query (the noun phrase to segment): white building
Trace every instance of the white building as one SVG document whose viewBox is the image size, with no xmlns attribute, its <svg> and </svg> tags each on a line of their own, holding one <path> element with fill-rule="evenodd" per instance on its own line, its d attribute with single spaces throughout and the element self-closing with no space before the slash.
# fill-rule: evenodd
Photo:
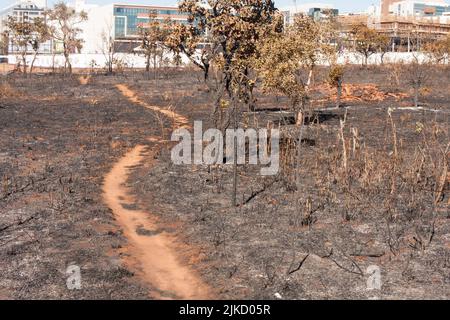
<svg viewBox="0 0 450 320">
<path fill-rule="evenodd" d="M 5 31 L 5 23 L 9 16 L 16 18 L 20 22 L 31 22 L 34 18 L 39 17 L 43 17 L 44 11 L 46 8 L 46 0 L 21 0 L 7 7 L 0 10 L 0 32 Z"/>
<path fill-rule="evenodd" d="M 372 17 L 377 17 L 381 16 L 381 6 L 379 5 L 371 5 L 367 10 L 367 14 Z"/>
<path fill-rule="evenodd" d="M 47 5 L 47 0 L 20 0 L 15 3 L 1 10 L 0 11 L 0 34 L 3 35 L 6 30 L 6 22 L 8 17 L 12 17 L 21 22 L 32 22 L 36 18 L 43 18 Z M 49 42 L 42 44 L 40 48 L 40 52 L 44 53 L 48 53 L 51 49 L 51 45 L 49 40 Z M 8 43 L 7 50 L 10 52 L 15 52 L 17 49 L 12 42 L 5 38 L 4 41 Z"/>
<path fill-rule="evenodd" d="M 450 6 L 445 1 L 441 0 L 426 1 L 408 0 L 403 1 L 395 2 L 389 6 L 389 12 L 394 15 L 404 17 L 430 17 L 441 16 L 450 11 Z"/>
<path fill-rule="evenodd" d="M 129 52 L 140 45 L 138 34 L 139 26 L 144 25 L 149 22 L 150 12 L 156 15 L 155 19 L 162 22 L 166 17 L 178 23 L 188 23 L 188 16 L 180 12 L 177 6 L 170 6 L 136 5 L 132 4 L 114 3 L 102 6 L 89 4 L 86 4 L 85 0 L 76 0 L 74 4 L 68 4 L 78 12 L 85 11 L 89 17 L 87 21 L 80 23 L 79 27 L 83 30 L 80 36 L 84 41 L 81 53 L 98 54 L 105 52 L 105 38 L 111 38 L 115 44 L 116 51 Z"/>
</svg>

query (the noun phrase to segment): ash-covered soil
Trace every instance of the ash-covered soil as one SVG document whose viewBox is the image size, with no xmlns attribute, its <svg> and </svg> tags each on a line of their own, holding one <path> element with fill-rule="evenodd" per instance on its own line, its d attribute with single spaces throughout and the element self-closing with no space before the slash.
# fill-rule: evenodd
<svg viewBox="0 0 450 320">
<path fill-rule="evenodd" d="M 317 74 L 310 102 L 309 120 L 303 131 L 297 173 L 292 168 L 292 152 L 285 151 L 278 176 L 261 177 L 257 166 L 239 166 L 238 207 L 231 206 L 232 166 L 174 166 L 170 159 L 170 144 L 159 146 L 146 139 L 154 136 L 169 139 L 175 125 L 173 121 L 131 102 L 115 88 L 115 84 L 126 84 L 146 103 L 175 111 L 191 120 L 204 120 L 204 129 L 211 125 L 212 98 L 199 72 L 187 71 L 161 73 L 157 81 L 138 73 L 110 76 L 94 75 L 82 83 L 77 78 L 42 75 L 23 80 L 19 75 L 2 79 L 0 98 L 0 298 L 105 299 L 149 298 L 149 290 L 121 259 L 127 242 L 102 198 L 103 177 L 126 151 L 138 144 L 160 149 L 156 158 L 134 168 L 126 186 L 133 188 L 137 201 L 135 206 L 157 215 L 164 230 L 178 236 L 193 252 L 180 252 L 180 257 L 186 257 L 220 298 L 317 299 L 448 299 L 450 291 L 450 228 L 448 163 L 450 82 L 448 69 L 437 69 L 421 93 L 422 110 L 411 110 L 411 91 L 406 80 L 398 79 L 398 72 L 381 68 L 363 69 L 356 67 L 346 72 L 343 108 L 333 109 L 332 89 L 324 83 L 324 73 Z M 266 127 L 268 121 L 281 125 L 284 133 L 293 131 L 292 119 L 277 111 L 286 105 L 286 98 L 263 94 L 257 90 L 257 112 L 243 112 L 242 125 Z M 82 290 L 68 290 L 66 270 L 69 265 L 81 266 Z M 283 150 L 292 150 L 287 141 Z M 345 124 L 341 131 L 340 123 L 345 117 Z"/>
<path fill-rule="evenodd" d="M 77 76 L 69 77 L 42 75 L 23 80 L 20 76 L 3 80 L 3 84 L 9 87 L 7 96 L 2 98 L 0 104 L 0 292 L 1 298 L 38 299 L 107 299 L 148 298 L 148 290 L 135 279 L 132 272 L 122 265 L 119 252 L 125 241 L 121 230 L 117 228 L 110 209 L 103 204 L 101 187 L 103 178 L 115 161 L 134 145 L 146 142 L 145 138 L 159 129 L 154 116 L 145 109 L 133 106 L 113 87 L 116 83 L 135 81 L 119 77 L 93 76 L 86 85 L 81 85 Z M 69 290 L 65 284 L 69 276 L 66 271 L 71 264 L 81 267 L 81 290 Z"/>
<path fill-rule="evenodd" d="M 223 298 L 343 299 L 448 299 L 450 292 L 450 228 L 448 150 L 450 122 L 450 91 L 441 89 L 449 87 L 447 70 L 439 70 L 422 97 L 424 110 L 411 110 L 412 99 L 406 83 L 395 89 L 386 85 L 387 70 L 355 70 L 347 76 L 350 85 L 358 88 L 344 101 L 346 108 L 311 112 L 313 121 L 304 128 L 299 167 L 298 182 L 293 181 L 294 171 L 282 167 L 278 177 L 259 177 L 259 168 L 248 165 L 239 167 L 238 207 L 231 206 L 233 166 L 172 165 L 169 146 L 162 148 L 156 166 L 138 168 L 130 180 L 142 204 L 168 223 L 175 220 L 181 221 L 182 228 L 173 231 L 188 243 L 202 248 L 202 258 L 197 267 L 205 279 L 216 287 Z M 191 120 L 210 121 L 210 109 L 205 107 L 203 86 L 178 82 L 178 88 L 189 93 L 176 96 L 173 103 L 180 106 L 178 112 L 189 116 Z M 265 127 L 268 120 L 281 123 L 279 114 L 265 111 L 243 115 L 242 125 L 258 125 Z M 258 95 L 259 108 L 277 109 L 284 99 Z M 332 101 L 323 101 L 319 91 L 311 102 L 314 109 L 334 106 Z M 344 131 L 347 162 L 345 170 L 342 138 L 340 134 L 340 121 L 346 115 Z M 161 95 L 171 94 L 170 86 L 161 86 Z M 133 89 L 146 95 L 142 87 L 135 85 Z M 147 93 L 147 100 L 156 99 L 153 93 Z M 379 278 L 382 290 L 376 285 Z M 374 90 L 379 98 L 373 99 Z M 316 80 L 320 86 L 320 74 Z"/>
</svg>

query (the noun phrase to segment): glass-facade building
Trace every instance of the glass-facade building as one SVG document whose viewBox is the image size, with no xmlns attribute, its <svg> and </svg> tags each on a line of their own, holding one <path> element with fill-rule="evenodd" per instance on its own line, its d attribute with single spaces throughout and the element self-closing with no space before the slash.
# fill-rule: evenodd
<svg viewBox="0 0 450 320">
<path fill-rule="evenodd" d="M 431 5 L 423 3 L 415 3 L 414 6 L 414 14 L 416 15 L 431 16 L 442 16 L 444 12 L 449 12 L 450 10 L 450 6 Z"/>
<path fill-rule="evenodd" d="M 419 2 L 411 1 L 402 1 L 395 3 L 390 6 L 390 12 L 396 15 L 406 17 L 411 16 L 422 17 L 426 17 L 441 16 L 445 13 L 450 11 L 450 6 L 445 4 L 440 5 L 440 4 L 427 3 L 418 1 Z"/>
<path fill-rule="evenodd" d="M 114 5 L 113 8 L 115 37 L 116 39 L 137 37 L 138 33 L 138 29 L 140 25 L 148 23 L 150 14 L 154 14 L 156 20 L 162 21 L 167 18 L 169 18 L 179 23 L 187 23 L 187 15 L 181 12 L 175 7 L 142 6 L 134 5 Z"/>
<path fill-rule="evenodd" d="M 339 10 L 338 9 L 320 8 L 310 8 L 308 12 L 308 15 L 314 19 L 314 20 L 319 21 L 325 18 L 326 20 L 326 18 L 338 16 L 339 12 Z"/>
</svg>

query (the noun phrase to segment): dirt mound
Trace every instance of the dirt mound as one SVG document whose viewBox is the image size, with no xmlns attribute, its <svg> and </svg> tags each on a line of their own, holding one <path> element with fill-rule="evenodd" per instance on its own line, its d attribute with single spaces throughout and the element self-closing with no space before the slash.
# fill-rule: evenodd
<svg viewBox="0 0 450 320">
<path fill-rule="evenodd" d="M 405 93 L 399 93 L 387 92 L 382 90 L 377 86 L 373 84 L 344 84 L 343 87 L 341 100 L 344 102 L 379 102 L 384 101 L 388 99 L 395 99 L 398 101 L 409 96 Z M 319 92 L 327 96 L 332 100 L 335 100 L 337 95 L 335 88 L 327 84 L 322 84 L 313 88 L 313 92 Z"/>
</svg>

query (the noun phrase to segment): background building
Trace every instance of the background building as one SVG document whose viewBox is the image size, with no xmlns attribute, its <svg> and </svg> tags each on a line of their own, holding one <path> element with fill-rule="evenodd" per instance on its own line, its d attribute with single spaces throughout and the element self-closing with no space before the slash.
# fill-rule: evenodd
<svg viewBox="0 0 450 320">
<path fill-rule="evenodd" d="M 289 25 L 289 24 L 293 23 L 294 19 L 296 15 L 307 15 L 311 17 L 316 20 L 321 20 L 319 19 L 327 18 L 331 15 L 336 17 L 339 13 L 339 10 L 328 4 L 314 3 L 305 4 L 287 7 L 280 9 L 284 17 L 284 21 L 285 25 Z"/>
<path fill-rule="evenodd" d="M 422 1 L 407 0 L 403 1 L 395 2 L 389 6 L 389 13 L 397 16 L 406 17 L 423 17 L 442 16 L 446 12 L 450 12 L 450 5 L 448 5 L 443 1 Z"/>
<path fill-rule="evenodd" d="M 111 39 L 114 43 L 117 52 L 131 52 L 140 45 L 138 31 L 139 33 L 139 26 L 144 25 L 150 21 L 150 14 L 155 14 L 155 19 L 162 22 L 167 18 L 179 23 L 187 23 L 188 16 L 180 13 L 177 7 L 167 7 L 147 5 L 139 5 L 115 3 L 102 6 L 86 4 L 84 0 L 78 0 L 72 4 L 76 11 L 85 11 L 88 16 L 88 20 L 80 24 L 82 31 L 81 37 L 84 41 L 83 47 L 80 53 L 103 53 L 105 38 Z"/>
<path fill-rule="evenodd" d="M 337 16 L 339 13 L 338 9 L 330 8 L 323 8 L 313 7 L 315 8 L 310 8 L 308 12 L 308 16 L 312 17 L 314 20 L 318 21 L 320 20 L 329 18 L 331 16 Z"/>
<path fill-rule="evenodd" d="M 150 14 L 155 15 L 153 19 L 163 23 L 168 18 L 172 21 L 179 23 L 187 24 L 189 16 L 179 11 L 178 7 L 165 7 L 161 6 L 139 5 L 113 4 L 114 28 L 114 37 L 116 44 L 116 49 L 119 51 L 129 51 L 133 49 L 133 47 L 139 46 L 138 41 L 139 26 L 149 23 L 150 19 Z"/>
<path fill-rule="evenodd" d="M 2 41 L 4 45 L 0 49 L 0 54 L 15 53 L 17 50 L 12 42 L 4 36 L 6 29 L 6 22 L 9 17 L 14 17 L 17 21 L 22 22 L 32 22 L 36 17 L 44 18 L 44 13 L 47 5 L 46 0 L 20 0 L 12 5 L 1 10 L 0 13 L 0 35 L 2 35 Z M 42 53 L 51 53 L 51 42 L 49 41 L 41 45 L 39 51 Z"/>
<path fill-rule="evenodd" d="M 450 6 L 444 0 L 402 0 L 381 0 L 379 6 L 371 6 L 366 13 L 357 15 L 351 14 L 338 16 L 342 32 L 348 34 L 354 24 L 366 24 L 367 26 L 376 30 L 381 34 L 387 35 L 391 40 L 392 51 L 420 51 L 426 43 L 438 40 L 443 38 L 450 34 Z"/>
<path fill-rule="evenodd" d="M 437 16 L 441 15 L 448 10 L 449 5 L 443 0 L 381 0 L 379 6 L 370 6 L 373 8 L 369 9 L 369 14 L 374 15 L 381 17 L 385 17 L 391 15 L 404 16 L 402 17 L 413 16 Z"/>
<path fill-rule="evenodd" d="M 380 4 L 381 10 L 379 11 L 380 13 L 380 15 L 385 16 L 390 14 L 390 6 L 394 3 L 400 1 L 398 0 L 381 0 L 381 6 Z"/>
</svg>

